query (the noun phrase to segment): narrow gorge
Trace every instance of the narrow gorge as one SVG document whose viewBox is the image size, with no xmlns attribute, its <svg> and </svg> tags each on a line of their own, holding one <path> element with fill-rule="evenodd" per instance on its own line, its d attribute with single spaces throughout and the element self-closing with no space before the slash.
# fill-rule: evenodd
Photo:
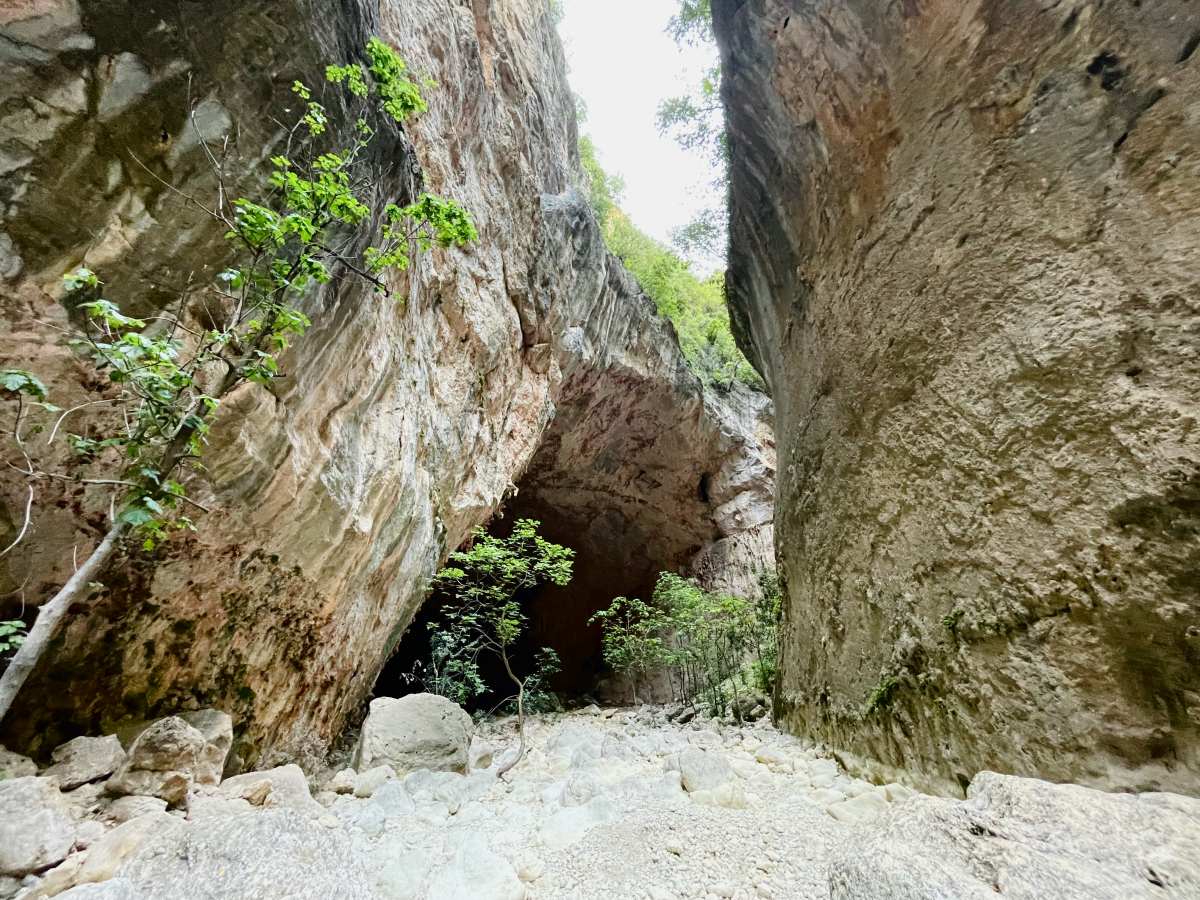
<svg viewBox="0 0 1200 900">
<path fill-rule="evenodd" d="M 738 898 L 1200 897 L 1200 194 L 1200 11 L 1188 0 L 671 0 L 672 29 L 716 43 L 720 69 L 704 77 L 729 196 L 721 315 L 697 327 L 661 297 L 659 278 L 614 239 L 610 190 L 587 145 L 559 26 L 583 0 L 11 0 L 0 11 L 0 673 L 33 666 L 0 719 L 0 900 L 44 898 Z M 156 424 L 163 471 L 141 464 L 131 420 L 172 390 L 178 418 Z M 714 378 L 694 350 L 719 353 L 731 330 L 755 374 Z M 123 399 L 146 371 L 169 374 L 134 407 Z M 37 656 L 38 614 L 70 594 Z M 68 590 L 109 534 L 115 548 L 71 595 Z M 668 279 L 698 276 L 673 255 Z M 639 66 L 613 46 L 613 67 Z"/>
</svg>

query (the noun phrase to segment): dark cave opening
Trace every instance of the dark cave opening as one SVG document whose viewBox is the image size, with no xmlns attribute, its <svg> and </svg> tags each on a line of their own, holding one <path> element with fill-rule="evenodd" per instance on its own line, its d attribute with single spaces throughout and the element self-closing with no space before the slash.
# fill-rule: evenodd
<svg viewBox="0 0 1200 900">
<path fill-rule="evenodd" d="M 576 551 L 572 581 L 568 586 L 543 585 L 520 598 L 529 622 L 511 657 L 518 676 L 533 671 L 538 650 L 547 646 L 556 652 L 561 667 L 547 685 L 565 707 L 584 702 L 620 703 L 628 700 L 622 679 L 615 678 L 603 660 L 601 628 L 587 621 L 617 596 L 650 597 L 661 565 L 649 555 L 649 543 L 618 514 L 610 511 L 586 521 L 528 502 L 514 505 L 488 529 L 495 534 L 505 534 L 517 518 L 531 518 L 541 522 L 540 535 Z M 429 657 L 431 628 L 440 622 L 442 599 L 435 592 L 420 609 L 376 681 L 375 696 L 401 696 L 426 690 L 418 671 Z M 471 710 L 490 710 L 510 697 L 514 690 L 497 659 L 487 656 L 480 658 L 480 671 L 490 690 L 470 704 Z"/>
</svg>

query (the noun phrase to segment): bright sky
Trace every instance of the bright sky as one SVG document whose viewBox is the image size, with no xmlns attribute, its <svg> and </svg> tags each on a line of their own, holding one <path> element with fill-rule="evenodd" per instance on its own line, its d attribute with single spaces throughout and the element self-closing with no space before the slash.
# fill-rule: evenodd
<svg viewBox="0 0 1200 900">
<path fill-rule="evenodd" d="M 580 131 L 593 137 L 601 164 L 608 173 L 622 175 L 626 184 L 621 206 L 640 229 L 669 244 L 672 230 L 691 221 L 699 210 L 722 203 L 722 197 L 709 186 L 713 174 L 703 154 L 683 152 L 671 138 L 658 135 L 655 114 L 662 99 L 688 93 L 715 60 L 716 48 L 678 48 L 665 29 L 678 4 L 677 0 L 564 0 L 565 15 L 559 29 L 566 48 L 571 87 L 586 103 L 587 117 Z"/>
</svg>

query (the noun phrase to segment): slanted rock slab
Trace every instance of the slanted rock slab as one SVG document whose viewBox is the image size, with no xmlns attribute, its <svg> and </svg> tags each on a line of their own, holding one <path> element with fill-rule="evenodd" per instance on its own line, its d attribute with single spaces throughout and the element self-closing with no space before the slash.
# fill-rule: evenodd
<svg viewBox="0 0 1200 900">
<path fill-rule="evenodd" d="M 115 734 L 102 737 L 78 737 L 59 746 L 52 753 L 53 765 L 44 772 L 42 776 L 54 779 L 62 790 L 71 790 L 81 785 L 106 778 L 114 773 L 126 759 L 125 752 Z"/>
<path fill-rule="evenodd" d="M 63 860 L 71 849 L 75 839 L 75 825 L 55 781 L 33 775 L 0 781 L 0 876 L 20 877 L 46 868 Z"/>
<path fill-rule="evenodd" d="M 841 847 L 830 866 L 830 886 L 833 900 L 922 900 L 944 896 L 972 900 L 1002 896 L 1011 900 L 1126 900 L 1200 897 L 1200 800 L 1169 794 L 1110 794 L 1082 787 L 982 772 L 970 785 L 966 802 L 916 794 L 869 828 L 856 828 Z"/>
<path fill-rule="evenodd" d="M 105 786 L 109 793 L 117 795 L 139 795 L 160 797 L 172 806 L 182 805 L 195 780 L 207 742 L 201 732 L 179 717 L 168 717 L 154 722 L 139 734 L 130 746 L 127 759 Z"/>
</svg>

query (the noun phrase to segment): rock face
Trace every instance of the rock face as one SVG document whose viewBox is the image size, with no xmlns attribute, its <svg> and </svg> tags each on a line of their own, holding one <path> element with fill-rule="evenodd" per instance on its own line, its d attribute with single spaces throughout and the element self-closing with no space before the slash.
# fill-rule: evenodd
<svg viewBox="0 0 1200 900">
<path fill-rule="evenodd" d="M 732 145 L 732 297 L 741 341 L 774 390 L 781 455 L 776 541 L 787 592 L 779 713 L 791 729 L 852 750 L 864 767 L 907 768 L 925 785 L 949 792 L 986 767 L 1114 788 L 1200 790 L 1200 365 L 1200 298 L 1193 265 L 1200 234 L 1200 130 L 1194 112 L 1200 93 L 1200 10 L 1185 0 L 1140 5 L 1006 0 L 871 2 L 864 0 L 714 0 Z"/>
<path fill-rule="evenodd" d="M 88 400 L 86 372 L 43 322 L 64 323 L 57 278 L 86 258 L 124 309 L 148 314 L 177 302 L 188 283 L 201 286 L 228 263 L 219 232 L 158 181 L 204 196 L 213 188 L 201 141 L 236 134 L 231 151 L 244 162 L 268 158 L 280 142 L 271 115 L 290 105 L 293 78 L 318 83 L 325 64 L 353 59 L 372 33 L 392 43 L 415 71 L 436 80 L 427 112 L 380 144 L 381 199 L 408 200 L 424 189 L 455 198 L 471 211 L 481 236 L 472 247 L 423 255 L 393 286 L 406 304 L 383 303 L 345 281 L 307 300 L 315 326 L 294 349 L 273 392 L 248 384 L 223 404 L 206 456 L 207 480 L 192 492 L 215 512 L 150 555 L 132 549 L 97 580 L 95 595 L 72 611 L 59 641 L 3 726 L 6 745 L 41 756 L 66 739 L 179 710 L 216 705 L 239 723 L 231 759 L 255 766 L 321 753 L 360 708 L 444 557 L 518 489 L 554 523 L 598 523 L 579 549 L 602 544 L 606 555 L 586 572 L 604 577 L 606 594 L 640 591 L 644 571 L 683 566 L 722 540 L 768 547 L 773 459 L 769 406 L 758 398 L 749 414 L 706 392 L 684 366 L 670 330 L 608 254 L 580 195 L 574 109 L 559 43 L 543 0 L 443 0 L 218 2 L 170 10 L 125 0 L 37 0 L 0 11 L 0 84 L 3 185 L 0 189 L 0 365 L 34 370 L 63 408 Z M 91 546 L 103 529 L 108 500 L 93 489 L 58 481 L 38 487 L 33 539 L 0 561 L 0 602 L 31 600 L 49 596 L 70 571 L 73 549 Z M 0 482 L 0 540 L 16 535 L 26 486 L 8 474 Z M 639 561 L 629 586 L 605 562 L 625 553 Z M 47 468 L 70 462 L 38 448 Z M 77 412 L 77 430 L 102 409 Z"/>
<path fill-rule="evenodd" d="M 53 765 L 43 773 L 44 777 L 55 779 L 61 790 L 70 790 L 83 784 L 103 779 L 115 772 L 125 760 L 126 754 L 115 734 L 102 737 L 78 737 L 56 748 L 52 754 Z"/>
</svg>

